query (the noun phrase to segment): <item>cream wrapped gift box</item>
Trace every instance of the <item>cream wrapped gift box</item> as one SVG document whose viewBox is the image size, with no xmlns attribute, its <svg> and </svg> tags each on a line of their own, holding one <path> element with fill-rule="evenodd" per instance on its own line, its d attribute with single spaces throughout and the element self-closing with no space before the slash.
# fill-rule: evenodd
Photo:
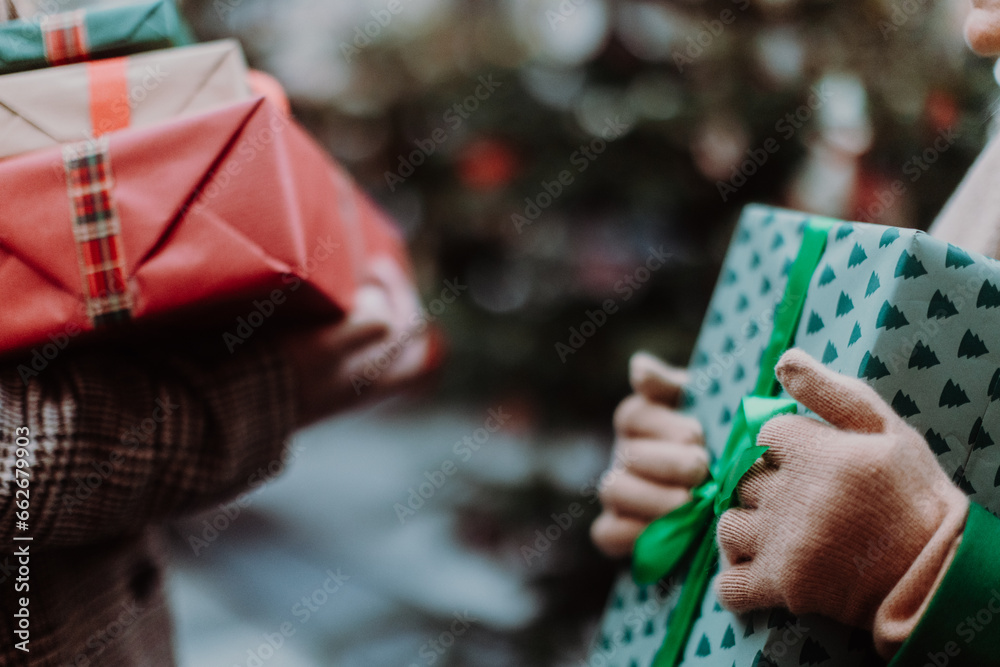
<svg viewBox="0 0 1000 667">
<path fill-rule="evenodd" d="M 199 113 L 250 98 L 246 63 L 239 44 L 232 39 L 193 46 L 155 51 L 130 56 L 0 76 L 0 157 L 7 157 L 59 144 L 78 141 L 128 127 L 140 127 Z"/>
</svg>

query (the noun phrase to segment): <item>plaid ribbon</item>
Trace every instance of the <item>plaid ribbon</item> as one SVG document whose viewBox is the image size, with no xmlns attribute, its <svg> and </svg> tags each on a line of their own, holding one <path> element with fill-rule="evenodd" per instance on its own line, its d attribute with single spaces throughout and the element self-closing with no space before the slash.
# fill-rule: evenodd
<svg viewBox="0 0 1000 667">
<path fill-rule="evenodd" d="M 43 38 L 46 58 L 50 65 L 57 66 L 85 61 L 90 59 L 90 55 L 83 10 L 43 16 L 40 22 Z"/>
<path fill-rule="evenodd" d="M 111 167 L 108 138 L 101 137 L 63 146 L 63 159 L 71 208 L 73 229 L 76 242 L 88 317 L 95 328 L 129 320 L 134 302 L 125 277 L 125 266 L 121 237 L 121 227 L 117 204 L 113 196 L 114 180 Z"/>
</svg>

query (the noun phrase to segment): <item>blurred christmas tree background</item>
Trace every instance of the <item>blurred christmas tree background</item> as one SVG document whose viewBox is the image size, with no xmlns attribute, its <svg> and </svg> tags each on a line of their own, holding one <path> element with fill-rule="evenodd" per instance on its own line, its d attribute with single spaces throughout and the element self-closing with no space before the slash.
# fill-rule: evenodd
<svg viewBox="0 0 1000 667">
<path fill-rule="evenodd" d="M 205 558 L 182 560 L 174 595 L 189 665 L 220 664 L 205 647 L 238 650 L 281 621 L 285 594 L 312 586 L 306 553 L 320 570 L 340 561 L 350 565 L 358 597 L 339 600 L 284 656 L 292 664 L 400 664 L 447 622 L 450 611 L 473 608 L 483 622 L 437 665 L 576 665 L 583 658 L 615 567 L 590 547 L 586 528 L 598 507 L 585 496 L 607 461 L 611 411 L 627 392 L 626 359 L 640 347 L 683 365 L 696 335 L 736 218 L 744 203 L 758 201 L 885 224 L 927 227 L 986 141 L 997 87 L 989 63 L 969 55 L 960 37 L 961 2 L 914 0 L 673 0 L 184 0 L 181 6 L 201 39 L 237 37 L 254 67 L 273 73 L 287 89 L 296 115 L 399 222 L 407 236 L 428 308 L 451 342 L 451 356 L 438 395 L 411 410 L 340 419 L 306 436 L 301 462 L 255 501 L 256 524 L 248 518 Z M 418 517 L 402 526 L 392 507 L 452 455 L 452 442 L 480 426 L 485 406 L 501 406 L 516 417 Z M 530 550 L 572 502 L 585 504 L 585 515 L 543 550 Z M 310 646 L 324 658 L 296 662 L 289 651 Z M 451 304 L 437 297 L 454 284 L 467 286 Z M 233 607 L 213 618 L 201 605 Z"/>
<path fill-rule="evenodd" d="M 299 0 L 187 0 L 185 10 L 203 39 L 235 35 L 243 42 L 253 65 L 276 75 L 288 89 L 297 114 L 405 228 L 428 301 L 455 277 L 469 289 L 439 319 L 453 345 L 446 390 L 458 396 L 510 395 L 541 425 L 593 418 L 602 422 L 627 388 L 624 371 L 629 353 L 642 346 L 683 364 L 698 329 L 735 216 L 744 202 L 763 201 L 854 219 L 919 227 L 928 225 L 984 142 L 988 106 L 995 89 L 989 65 L 967 54 L 952 4 L 919 0 L 680 0 L 671 3 L 630 0 L 364 0 L 330 3 Z M 576 351 L 570 337 L 609 298 L 620 308 Z M 661 245 L 671 260 L 634 291 L 621 284 Z M 890 186 L 898 178 L 905 186 L 898 196 Z M 948 150 L 932 148 L 942 136 Z"/>
<path fill-rule="evenodd" d="M 980 150 L 992 128 L 997 90 L 990 62 L 970 56 L 960 36 L 965 0 L 343 0 L 180 0 L 181 8 L 202 40 L 237 37 L 253 66 L 275 75 L 288 91 L 296 115 L 397 220 L 407 236 L 426 305 L 451 342 L 451 356 L 438 394 L 407 408 L 343 417 L 300 436 L 301 457 L 282 478 L 268 485 L 208 556 L 191 557 L 186 537 L 205 517 L 190 518 L 175 529 L 173 595 L 183 665 L 229 664 L 281 624 L 297 591 L 311 591 L 330 565 L 346 564 L 352 584 L 273 664 L 428 664 L 562 667 L 581 664 L 616 565 L 599 556 L 588 541 L 594 485 L 607 462 L 612 408 L 627 392 L 626 359 L 641 347 L 684 365 L 697 333 L 734 223 L 743 205 L 754 200 L 856 220 L 927 228 Z M 481 428 L 485 409 L 500 407 L 515 416 L 411 521 L 399 521 L 394 508 L 454 456 L 453 443 Z M 481 622 L 446 655 L 422 653 L 456 612 L 471 609 Z M 571 527 L 552 524 L 576 503 L 585 508 Z M 55 0 L 64 9 L 118 0 Z M 449 304 L 439 295 L 457 284 L 462 294 Z"/>
</svg>

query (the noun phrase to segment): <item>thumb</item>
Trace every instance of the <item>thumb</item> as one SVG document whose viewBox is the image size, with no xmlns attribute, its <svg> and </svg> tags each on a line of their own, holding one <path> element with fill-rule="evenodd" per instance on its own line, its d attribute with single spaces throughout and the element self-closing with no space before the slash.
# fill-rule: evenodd
<svg viewBox="0 0 1000 667">
<path fill-rule="evenodd" d="M 684 370 L 668 365 L 652 354 L 640 351 L 635 353 L 630 360 L 630 382 L 633 390 L 644 396 L 649 400 L 667 405 L 671 407 L 676 407 L 680 401 L 682 388 L 688 379 L 688 373 Z"/>
<path fill-rule="evenodd" d="M 802 350 L 794 349 L 784 353 L 775 368 L 775 373 L 785 390 L 794 398 L 835 427 L 862 433 L 884 432 L 891 420 L 895 419 L 895 413 L 875 391 L 863 381 L 845 376 L 828 369 Z"/>
</svg>

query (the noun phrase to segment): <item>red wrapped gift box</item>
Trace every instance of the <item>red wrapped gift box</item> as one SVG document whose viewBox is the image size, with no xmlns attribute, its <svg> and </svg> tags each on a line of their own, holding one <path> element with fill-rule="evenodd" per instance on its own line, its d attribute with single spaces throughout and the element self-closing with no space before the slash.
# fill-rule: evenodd
<svg viewBox="0 0 1000 667">
<path fill-rule="evenodd" d="M 27 349 L 70 331 L 95 332 L 119 329 L 123 323 L 164 322 L 188 327 L 226 327 L 253 308 L 255 300 L 272 298 L 284 316 L 305 315 L 334 320 L 348 311 L 365 265 L 377 254 L 388 254 L 406 268 L 406 254 L 397 232 L 348 177 L 303 130 L 264 99 L 255 99 L 208 113 L 149 128 L 119 131 L 96 139 L 0 161 L 0 300 L 3 304 L 0 326 L 0 352 Z"/>
</svg>

